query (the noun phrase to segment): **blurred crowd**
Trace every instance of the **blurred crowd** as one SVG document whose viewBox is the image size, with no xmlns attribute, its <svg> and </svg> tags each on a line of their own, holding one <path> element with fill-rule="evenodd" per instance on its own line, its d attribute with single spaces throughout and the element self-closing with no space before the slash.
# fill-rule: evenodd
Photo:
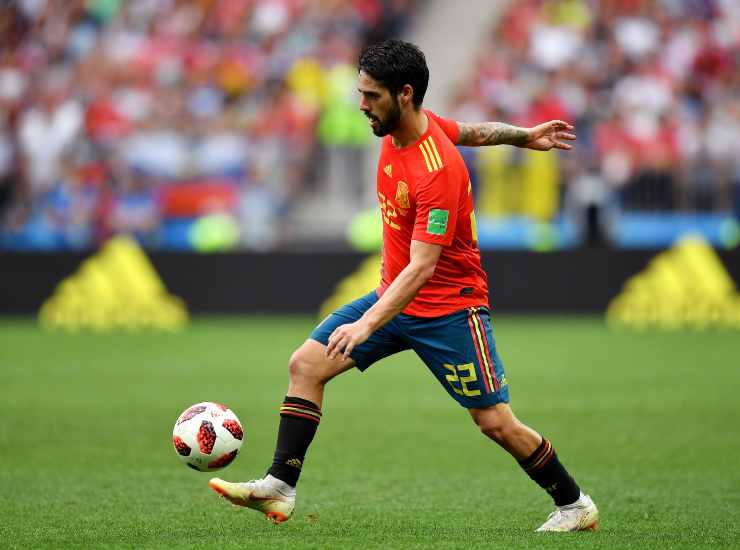
<svg viewBox="0 0 740 550">
<path fill-rule="evenodd" d="M 355 171 L 359 156 L 373 139 L 356 106 L 356 55 L 364 43 L 400 35 L 419 0 L 19 0 L 0 4 L 0 249 L 82 249 L 96 246 L 113 233 L 128 232 L 148 246 L 206 250 L 239 246 L 266 250 L 289 240 L 291 210 L 324 179 L 349 179 L 336 171 L 338 150 Z M 505 147 L 462 150 L 469 164 L 482 220 L 513 216 L 547 222 L 564 217 L 578 221 L 597 241 L 610 212 L 737 212 L 740 219 L 740 3 L 736 0 L 517 0 L 508 3 L 476 54 L 471 55 L 470 79 L 460 83 L 450 115 L 462 121 L 500 120 L 525 126 L 556 118 L 575 122 L 579 140 L 571 153 L 546 155 Z"/>
<path fill-rule="evenodd" d="M 20 249 L 73 249 L 93 247 L 115 232 L 129 232 L 151 246 L 210 248 L 239 243 L 252 249 L 269 248 L 280 241 L 281 224 L 274 221 L 291 208 L 297 198 L 316 177 L 317 148 L 328 146 L 364 146 L 371 136 L 357 108 L 354 87 L 357 54 L 364 43 L 399 34 L 409 17 L 414 0 L 19 0 L 0 4 L 0 247 Z"/>
<path fill-rule="evenodd" d="M 572 152 L 545 158 L 516 151 L 480 150 L 474 163 L 479 189 L 479 206 L 485 213 L 518 212 L 546 220 L 565 208 L 585 209 L 618 205 L 621 209 L 643 211 L 729 211 L 740 206 L 740 3 L 736 0 L 518 0 L 510 3 L 480 49 L 471 79 L 460 86 L 454 114 L 462 120 L 503 120 L 526 126 L 556 118 L 575 122 L 580 141 Z M 519 193 L 509 193 L 507 179 L 518 185 Z"/>
</svg>

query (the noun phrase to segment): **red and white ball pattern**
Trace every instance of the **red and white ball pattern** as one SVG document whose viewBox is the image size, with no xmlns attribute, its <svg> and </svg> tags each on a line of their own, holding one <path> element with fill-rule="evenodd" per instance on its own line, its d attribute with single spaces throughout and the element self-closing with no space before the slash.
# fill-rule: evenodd
<svg viewBox="0 0 740 550">
<path fill-rule="evenodd" d="M 238 454 L 244 439 L 243 427 L 234 412 L 224 405 L 212 402 L 202 402 L 194 405 L 185 410 L 178 418 L 173 430 L 173 443 L 175 450 L 182 461 L 191 468 L 201 471 L 213 471 L 224 467 L 231 463 Z"/>
</svg>

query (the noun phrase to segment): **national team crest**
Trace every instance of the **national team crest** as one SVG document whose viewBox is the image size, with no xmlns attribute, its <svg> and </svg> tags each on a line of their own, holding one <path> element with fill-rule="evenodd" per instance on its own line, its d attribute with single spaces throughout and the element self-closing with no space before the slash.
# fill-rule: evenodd
<svg viewBox="0 0 740 550">
<path fill-rule="evenodd" d="M 410 207 L 408 191 L 408 185 L 403 181 L 399 180 L 397 186 L 395 201 L 399 208 L 405 209 L 409 209 Z"/>
</svg>

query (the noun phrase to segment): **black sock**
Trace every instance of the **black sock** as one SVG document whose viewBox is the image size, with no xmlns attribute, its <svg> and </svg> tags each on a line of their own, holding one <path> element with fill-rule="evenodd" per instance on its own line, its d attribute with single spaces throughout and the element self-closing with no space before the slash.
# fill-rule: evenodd
<svg viewBox="0 0 740 550">
<path fill-rule="evenodd" d="M 281 417 L 273 463 L 268 473 L 292 486 L 296 485 L 299 478 L 307 450 L 313 439 L 319 424 L 322 413 L 319 406 L 307 400 L 296 397 L 286 396 L 280 410 Z"/>
<path fill-rule="evenodd" d="M 533 480 L 550 494 L 557 506 L 572 504 L 580 498 L 580 488 L 558 459 L 554 449 L 549 441 L 543 437 L 541 445 L 527 458 L 519 462 L 520 465 L 529 476 Z"/>
</svg>

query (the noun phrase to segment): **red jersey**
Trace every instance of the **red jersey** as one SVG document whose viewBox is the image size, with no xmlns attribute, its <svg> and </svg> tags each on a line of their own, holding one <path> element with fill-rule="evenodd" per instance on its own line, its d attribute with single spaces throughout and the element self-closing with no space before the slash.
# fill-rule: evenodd
<svg viewBox="0 0 740 550">
<path fill-rule="evenodd" d="M 471 186 L 466 166 L 454 143 L 458 139 L 459 129 L 455 121 L 443 119 L 429 111 L 424 111 L 428 118 L 428 129 L 416 143 L 402 148 L 394 147 L 390 134 L 383 139 L 377 173 L 377 189 L 383 221 L 383 245 L 381 279 L 378 295 L 382 294 L 410 261 L 410 246 L 412 240 L 443 246 L 434 274 L 402 312 L 406 314 L 422 317 L 438 317 L 469 307 L 488 304 L 487 276 L 481 266 Z"/>
</svg>

